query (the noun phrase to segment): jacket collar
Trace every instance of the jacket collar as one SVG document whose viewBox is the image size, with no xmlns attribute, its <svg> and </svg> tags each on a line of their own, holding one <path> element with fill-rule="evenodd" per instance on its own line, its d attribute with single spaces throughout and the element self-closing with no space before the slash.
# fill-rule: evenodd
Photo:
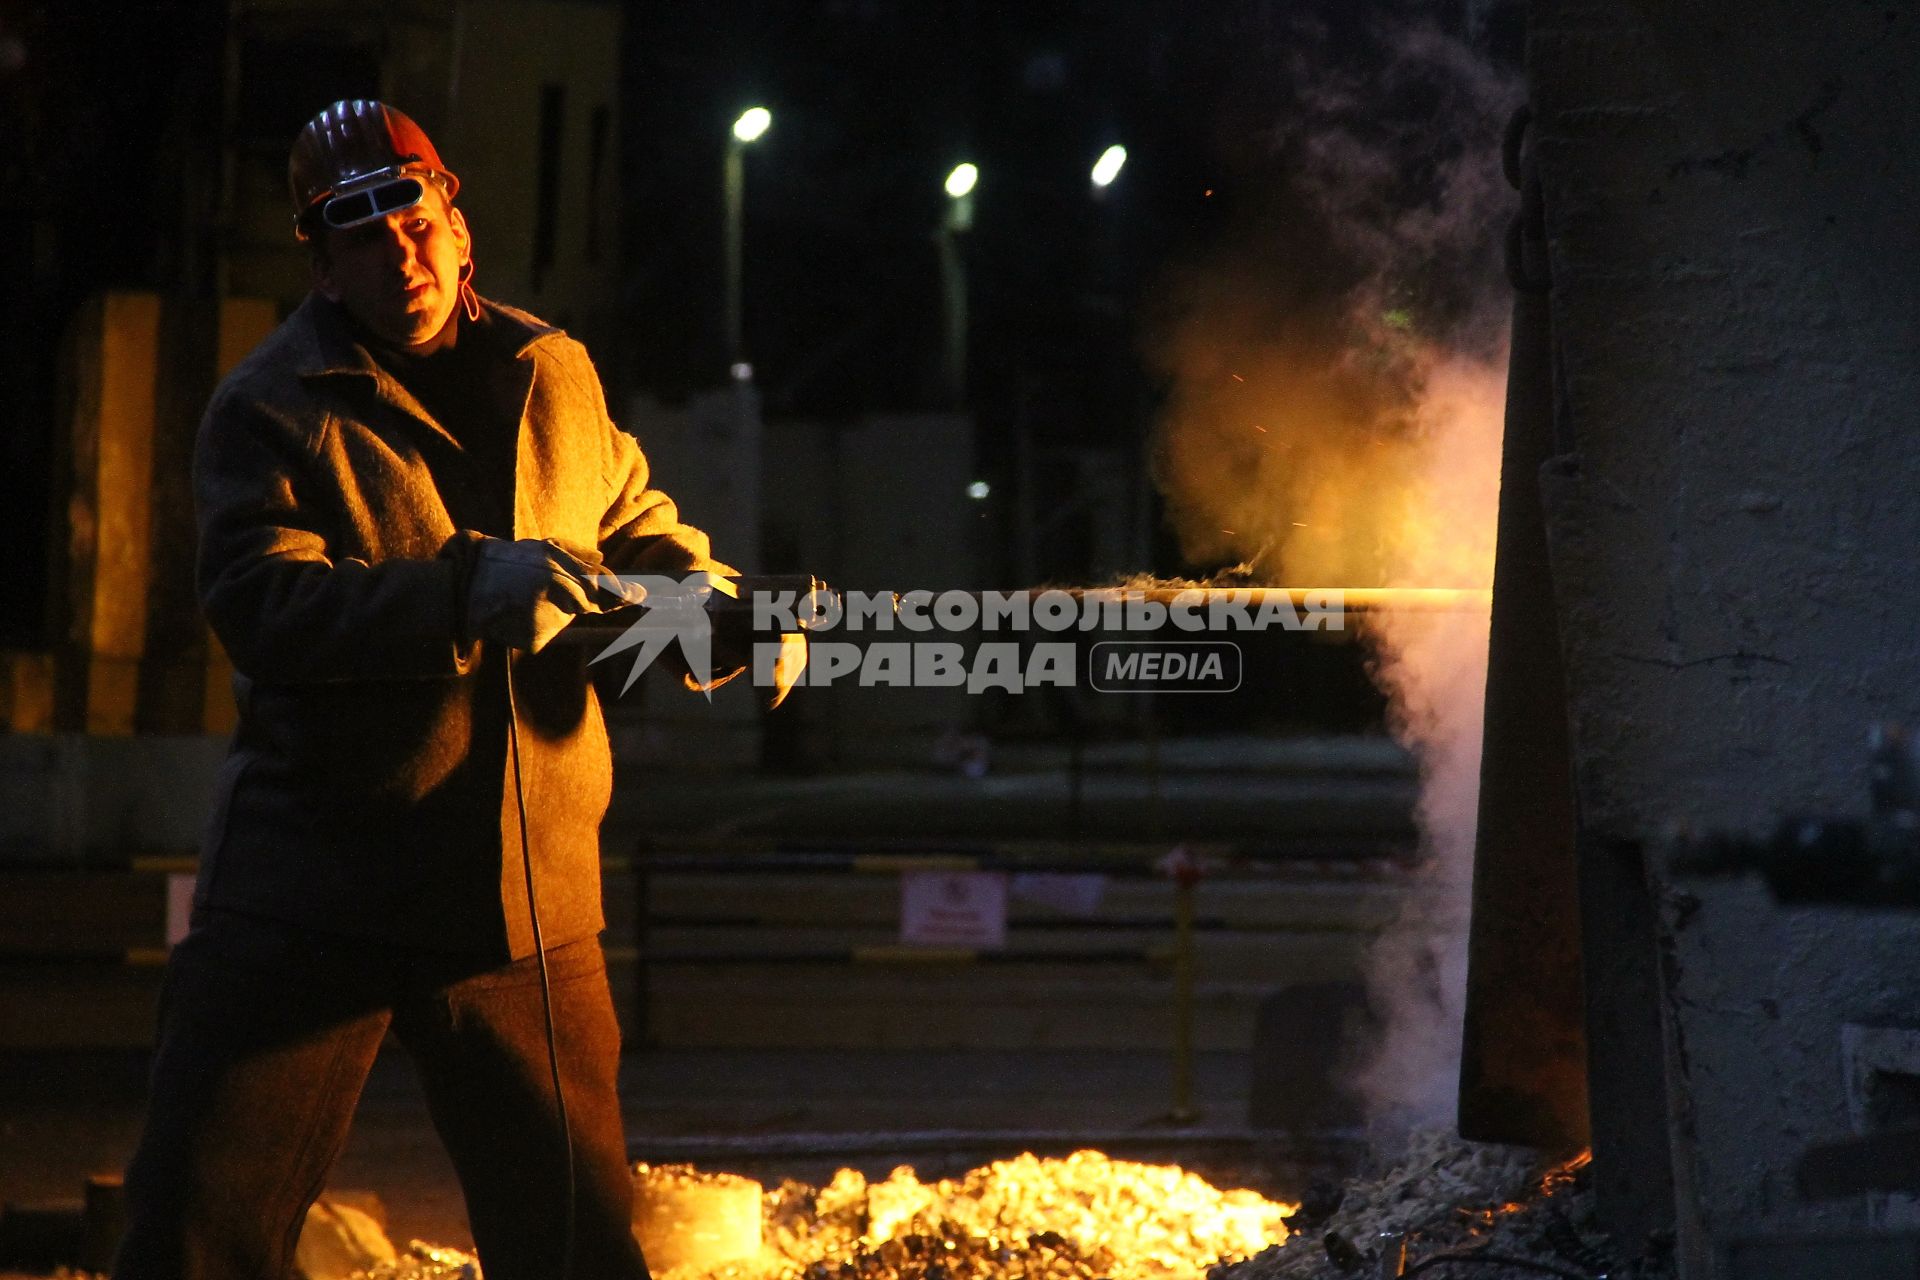
<svg viewBox="0 0 1920 1280">
<path fill-rule="evenodd" d="M 353 374 L 370 378 L 383 385 L 392 381 L 358 337 L 341 307 L 311 292 L 288 319 L 295 328 L 298 357 L 295 368 L 301 379 Z M 524 359 L 534 346 L 561 333 L 559 329 L 549 326 L 520 311 L 480 297 L 481 307 L 516 359 Z"/>
<path fill-rule="evenodd" d="M 375 397 L 409 415 L 438 436 L 459 447 L 458 439 L 431 415 L 418 399 L 372 357 L 341 307 L 312 292 L 288 319 L 297 352 L 295 371 L 303 381 L 345 377 L 367 379 Z M 503 340 L 502 345 L 514 353 L 515 386 L 502 394 L 513 395 L 523 411 L 536 374 L 528 353 L 542 342 L 562 333 L 515 309 L 483 299 L 479 300 Z"/>
</svg>

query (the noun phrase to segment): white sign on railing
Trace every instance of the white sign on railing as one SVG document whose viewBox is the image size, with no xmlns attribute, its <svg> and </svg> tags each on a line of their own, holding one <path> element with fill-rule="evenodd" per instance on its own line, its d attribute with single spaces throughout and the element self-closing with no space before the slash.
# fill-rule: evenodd
<svg viewBox="0 0 1920 1280">
<path fill-rule="evenodd" d="M 911 945 L 980 949 L 1002 949 L 1006 942 L 1007 914 L 1007 875 L 997 872 L 907 871 L 901 875 L 901 943 Z"/>
</svg>

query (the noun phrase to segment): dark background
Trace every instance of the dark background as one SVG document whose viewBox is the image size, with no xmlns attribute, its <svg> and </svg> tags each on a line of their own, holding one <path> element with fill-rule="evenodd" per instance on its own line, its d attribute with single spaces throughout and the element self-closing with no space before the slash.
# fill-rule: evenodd
<svg viewBox="0 0 1920 1280">
<path fill-rule="evenodd" d="M 1159 388 L 1145 350 L 1170 271 L 1231 241 L 1306 264 L 1299 288 L 1333 294 L 1363 265 L 1330 261 L 1309 211 L 1289 194 L 1286 125 L 1305 91 L 1298 68 L 1360 77 L 1383 56 L 1380 33 L 1397 20 L 1429 21 L 1514 64 L 1520 50 L 1519 4 L 1233 0 L 1196 7 L 1158 1 L 1018 5 L 861 0 L 735 0 L 697 5 L 624 4 L 623 329 L 617 350 L 596 351 L 615 396 L 642 389 L 670 403 L 725 379 L 720 323 L 721 150 L 729 123 L 748 104 L 772 108 L 774 129 L 747 152 L 745 334 L 768 416 L 821 418 L 944 407 L 938 378 L 942 315 L 934 234 L 946 212 L 942 178 L 962 159 L 981 166 L 973 230 L 962 239 L 971 301 L 969 392 L 985 479 L 1005 486 L 1015 429 L 1043 445 L 1099 444 L 1143 457 Z M 231 114 L 223 102 L 226 5 L 214 1 L 0 0 L 0 535 L 9 549 L 0 644 L 46 644 L 50 545 L 65 529 L 53 478 L 61 407 L 59 343 L 79 304 L 94 291 L 118 286 L 213 296 L 212 241 L 222 131 L 250 138 L 297 129 L 303 92 L 318 105 L 364 87 L 307 85 L 297 64 L 271 86 L 242 86 Z M 1130 151 L 1121 180 L 1096 198 L 1087 176 L 1093 160 L 1114 141 Z M 1381 128 L 1434 109 L 1416 93 L 1379 102 Z M 1144 570 L 1190 572 L 1163 531 Z M 1067 547 L 1042 575 L 1081 572 Z M 1405 200 L 1421 200 L 1419 165 L 1409 165 Z"/>
</svg>

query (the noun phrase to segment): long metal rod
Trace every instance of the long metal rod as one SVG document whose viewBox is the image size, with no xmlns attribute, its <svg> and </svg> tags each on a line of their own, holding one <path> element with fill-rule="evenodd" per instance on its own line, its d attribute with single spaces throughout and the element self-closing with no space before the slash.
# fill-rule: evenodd
<svg viewBox="0 0 1920 1280">
<path fill-rule="evenodd" d="M 1491 605 L 1491 588 L 1449 587 L 1356 587 L 1230 586 L 1154 582 L 1135 585 L 1088 586 L 1078 585 L 1039 586 L 999 591 L 965 589 L 952 593 L 980 599 L 991 596 L 1063 594 L 1077 601 L 1115 602 L 1146 601 L 1166 605 L 1178 603 L 1200 606 L 1218 601 L 1258 607 L 1271 601 L 1284 600 L 1297 609 L 1332 606 L 1335 602 L 1348 611 L 1406 610 L 1417 611 L 1482 611 Z"/>
<path fill-rule="evenodd" d="M 1256 610 L 1274 602 L 1285 603 L 1311 623 L 1314 612 L 1339 610 L 1341 615 L 1380 612 L 1486 613 L 1491 609 L 1491 588 L 1449 587 L 1366 587 L 1208 586 L 1172 583 L 1110 586 L 1040 586 L 998 591 L 967 589 L 950 592 L 927 590 L 930 597 L 956 593 L 979 601 L 1008 599 L 1023 594 L 1034 600 L 1054 592 L 1079 602 L 1119 608 L 1133 601 L 1198 611 L 1215 607 Z M 560 635 L 561 640 L 580 641 L 629 626 L 639 606 L 584 617 Z M 863 601 L 889 597 L 897 610 L 904 593 L 849 593 L 815 582 L 811 592 L 814 607 L 844 606 L 848 594 L 858 594 Z M 737 600 L 716 596 L 708 608 L 714 611 L 751 608 L 753 595 L 770 589 L 747 579 Z M 803 617 L 809 613 L 808 592 L 787 586 L 781 603 Z M 807 582 L 804 577 L 782 581 Z"/>
</svg>

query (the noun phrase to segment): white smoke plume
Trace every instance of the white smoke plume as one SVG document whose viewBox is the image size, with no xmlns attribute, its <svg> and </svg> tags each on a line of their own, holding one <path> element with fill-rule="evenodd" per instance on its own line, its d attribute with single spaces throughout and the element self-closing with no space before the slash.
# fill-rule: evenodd
<svg viewBox="0 0 1920 1280">
<path fill-rule="evenodd" d="M 1288 31 L 1264 147 L 1247 167 L 1265 192 L 1244 234 L 1175 278 L 1155 346 L 1172 386 L 1158 441 L 1159 478 L 1188 559 L 1201 565 L 1250 561 L 1265 581 L 1311 586 L 1491 587 L 1505 381 L 1507 293 L 1499 262 L 1500 237 L 1515 200 L 1500 171 L 1500 133 L 1520 95 L 1517 77 L 1434 25 L 1407 19 L 1376 24 L 1356 57 L 1350 28 L 1334 40 L 1327 23 L 1302 18 Z M 1369 996 L 1384 1029 L 1355 1077 L 1378 1131 L 1451 1123 L 1457 1087 L 1488 624 L 1483 610 L 1369 614 L 1365 631 L 1394 732 L 1418 754 L 1423 782 L 1417 813 L 1425 858 L 1405 916 L 1379 939 L 1369 958 Z"/>
<path fill-rule="evenodd" d="M 1488 612 L 1479 609 L 1455 612 L 1392 611 L 1369 616 L 1366 630 L 1375 648 L 1374 677 L 1389 697 L 1392 730 L 1419 755 L 1421 786 L 1416 812 L 1425 855 L 1408 908 L 1369 952 L 1368 994 L 1382 1031 L 1356 1080 L 1380 1137 L 1451 1122 L 1458 1088 L 1488 640 Z M 1503 369 L 1473 355 L 1445 359 L 1427 372 L 1417 413 L 1421 429 L 1410 488 L 1411 505 L 1447 526 L 1405 542 L 1392 557 L 1388 585 L 1491 585 L 1504 393 Z"/>
</svg>

